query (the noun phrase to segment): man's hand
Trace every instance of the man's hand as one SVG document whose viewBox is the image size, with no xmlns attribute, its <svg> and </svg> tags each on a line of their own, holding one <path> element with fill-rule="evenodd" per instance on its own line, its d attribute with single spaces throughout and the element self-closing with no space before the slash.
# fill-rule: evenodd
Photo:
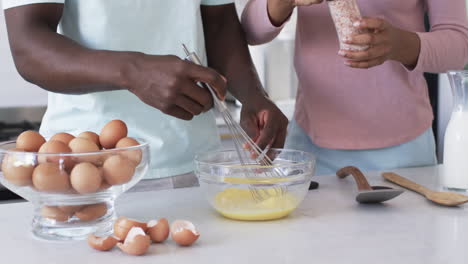
<svg viewBox="0 0 468 264">
<path fill-rule="evenodd" d="M 245 104 L 242 106 L 241 117 L 241 125 L 243 128 L 258 146 L 262 149 L 264 149 L 268 146 L 275 148 L 283 148 L 287 132 L 288 119 L 286 117 L 272 101 L 264 97 L 255 101 L 255 103 Z"/>
<path fill-rule="evenodd" d="M 308 6 L 314 4 L 318 4 L 323 2 L 323 0 L 268 0 L 268 13 L 271 21 L 273 25 L 278 26 L 282 25 L 291 14 L 293 10 L 296 6 Z"/>
<path fill-rule="evenodd" d="M 364 18 L 355 25 L 362 32 L 367 32 L 362 34 L 356 35 L 344 41 L 347 44 L 370 46 L 367 50 L 361 51 L 340 50 L 339 54 L 347 59 L 344 64 L 353 68 L 369 68 L 383 64 L 386 60 L 395 60 L 410 68 L 416 66 L 420 50 L 420 41 L 418 36 L 414 33 L 405 31 L 392 26 L 391 24 L 382 19 L 376 18 Z"/>
<path fill-rule="evenodd" d="M 185 120 L 190 120 L 195 116 L 207 111 L 213 106 L 213 100 L 212 96 L 208 90 L 197 85 L 197 82 L 203 82 L 209 84 L 215 91 L 220 99 L 223 100 L 226 93 L 226 79 L 214 70 L 206 67 L 199 66 L 187 61 L 182 60 L 175 56 L 153 56 L 141 54 L 136 56 L 127 72 L 127 88 L 145 103 L 158 109 L 164 113 Z"/>
</svg>

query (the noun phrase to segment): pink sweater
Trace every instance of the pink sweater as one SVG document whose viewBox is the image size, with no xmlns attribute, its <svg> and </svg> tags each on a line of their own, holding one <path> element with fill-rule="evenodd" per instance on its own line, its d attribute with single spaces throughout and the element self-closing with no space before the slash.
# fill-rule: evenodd
<svg viewBox="0 0 468 264">
<path fill-rule="evenodd" d="M 380 66 L 366 70 L 349 68 L 343 64 L 344 59 L 337 55 L 339 48 L 338 38 L 326 3 L 298 8 L 298 15 L 295 56 L 295 67 L 299 81 L 295 118 L 298 123 L 308 134 L 314 143 L 322 147 L 337 149 L 367 149 L 387 147 L 403 143 L 416 138 L 431 126 L 433 115 L 428 96 L 427 86 L 422 72 L 444 72 L 463 68 L 468 61 L 468 26 L 465 0 L 357 0 L 363 16 L 384 18 L 394 26 L 417 33 L 421 40 L 421 49 L 418 63 L 415 69 L 410 71 L 399 62 L 389 61 Z M 242 22 L 249 43 L 255 45 L 269 42 L 277 36 L 283 27 L 272 26 L 267 10 L 267 0 L 250 0 L 242 16 Z M 424 27 L 424 11 L 428 12 L 432 27 L 431 32 L 426 33 Z"/>
</svg>

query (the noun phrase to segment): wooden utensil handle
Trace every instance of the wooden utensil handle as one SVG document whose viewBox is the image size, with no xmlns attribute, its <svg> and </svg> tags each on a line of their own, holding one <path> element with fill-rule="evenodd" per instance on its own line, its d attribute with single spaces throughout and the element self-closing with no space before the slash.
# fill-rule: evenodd
<svg viewBox="0 0 468 264">
<path fill-rule="evenodd" d="M 387 180 L 391 182 L 401 186 L 419 193 L 425 195 L 432 191 L 425 187 L 418 184 L 399 175 L 395 173 L 387 172 L 382 174 L 383 177 Z"/>
<path fill-rule="evenodd" d="M 352 175 L 356 181 L 357 185 L 359 191 L 363 191 L 372 190 L 372 188 L 369 184 L 363 173 L 357 168 L 353 166 L 349 166 L 341 169 L 336 172 L 336 175 L 340 178 L 344 178 L 348 176 L 348 175 Z"/>
</svg>

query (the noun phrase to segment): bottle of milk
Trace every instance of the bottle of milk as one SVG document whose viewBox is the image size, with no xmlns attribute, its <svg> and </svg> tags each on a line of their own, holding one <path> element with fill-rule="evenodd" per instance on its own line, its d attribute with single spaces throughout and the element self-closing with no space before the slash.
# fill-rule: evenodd
<svg viewBox="0 0 468 264">
<path fill-rule="evenodd" d="M 444 146 L 444 159 L 443 172 L 441 180 L 444 187 L 450 190 L 461 191 L 468 191 L 468 71 L 452 71 L 447 73 L 451 84 L 453 99 L 453 111 L 445 133 Z"/>
</svg>

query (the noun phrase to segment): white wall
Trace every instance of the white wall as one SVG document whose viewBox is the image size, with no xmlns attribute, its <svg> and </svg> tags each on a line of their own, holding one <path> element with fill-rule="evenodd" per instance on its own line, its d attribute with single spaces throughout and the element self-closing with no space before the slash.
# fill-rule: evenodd
<svg viewBox="0 0 468 264">
<path fill-rule="evenodd" d="M 17 72 L 12 59 L 9 47 L 3 11 L 0 11 L 0 108 L 19 106 L 42 106 L 47 104 L 47 93 L 43 90 L 33 85 L 28 83 L 21 78 Z M 0 8 L 1 6 L 1 0 L 0 2 Z M 0 10 L 4 10 L 1 7 Z"/>
</svg>

